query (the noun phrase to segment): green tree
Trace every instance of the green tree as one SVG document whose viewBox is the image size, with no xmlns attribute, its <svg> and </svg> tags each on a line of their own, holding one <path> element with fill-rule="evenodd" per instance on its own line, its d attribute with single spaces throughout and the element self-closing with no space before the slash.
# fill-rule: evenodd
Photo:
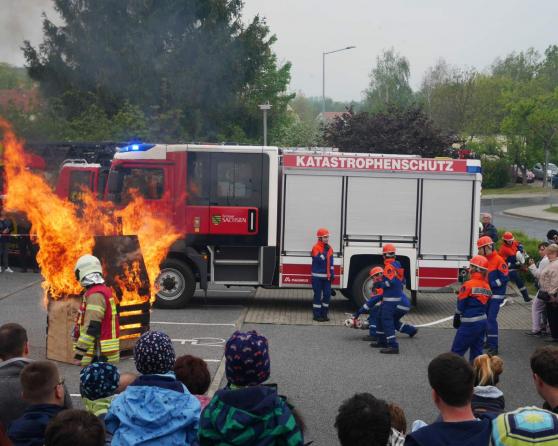
<svg viewBox="0 0 558 446">
<path fill-rule="evenodd" d="M 24 48 L 29 76 L 40 83 L 41 90 L 48 99 L 59 98 L 65 118 L 71 119 L 88 113 L 95 105 L 111 120 L 126 103 L 136 106 L 152 121 L 149 126 L 152 131 L 161 131 L 161 137 L 192 138 L 215 138 L 226 126 L 240 128 L 248 138 L 257 138 L 261 125 L 257 119 L 258 111 L 254 104 L 269 100 L 275 107 L 270 125 L 274 125 L 286 108 L 289 96 L 285 94 L 290 78 L 290 63 L 279 64 L 271 48 L 275 40 L 264 20 L 257 16 L 246 26 L 241 22 L 242 0 L 181 0 L 153 1 L 123 0 L 114 2 L 89 0 L 53 0 L 62 20 L 61 26 L 45 18 L 43 24 L 44 40 L 37 49 L 26 41 Z"/>
<path fill-rule="evenodd" d="M 410 70 L 410 65 L 408 59 L 395 52 L 394 48 L 384 51 L 381 55 L 377 57 L 376 66 L 371 70 L 369 87 L 365 93 L 366 97 L 364 106 L 366 110 L 373 113 L 378 111 L 385 110 L 390 107 L 406 108 L 412 104 L 413 100 L 413 93 L 409 84 Z"/>
<path fill-rule="evenodd" d="M 540 55 L 534 48 L 530 48 L 526 51 L 517 53 L 514 52 L 502 59 L 500 58 L 496 59 L 492 66 L 492 74 L 495 76 L 506 77 L 514 81 L 521 82 L 526 82 L 531 80 L 536 76 L 540 66 Z"/>
<path fill-rule="evenodd" d="M 32 82 L 28 75 L 25 69 L 26 68 L 16 67 L 6 63 L 0 62 L 0 89 L 13 89 L 17 88 L 26 89 L 30 89 L 32 86 Z"/>
</svg>

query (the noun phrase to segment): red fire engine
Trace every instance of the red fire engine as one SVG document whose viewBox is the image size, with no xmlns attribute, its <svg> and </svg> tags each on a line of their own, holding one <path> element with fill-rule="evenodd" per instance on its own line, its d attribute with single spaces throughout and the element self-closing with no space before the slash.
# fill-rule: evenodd
<svg viewBox="0 0 558 446">
<path fill-rule="evenodd" d="M 302 288 L 311 286 L 310 253 L 317 227 L 327 227 L 331 233 L 330 242 L 334 250 L 335 278 L 333 286 L 360 305 L 370 292 L 369 268 L 381 262 L 382 245 L 393 243 L 407 275 L 407 285 L 414 301 L 417 291 L 440 288 L 456 282 L 461 271 L 475 252 L 480 208 L 481 175 L 479 160 L 427 159 L 409 156 L 384 155 L 254 146 L 133 144 L 120 148 L 108 169 L 104 170 L 99 164 L 72 161 L 62 166 L 57 191 L 58 195 L 77 201 L 83 184 L 119 205 L 125 205 L 130 198 L 128 189 L 138 189 L 150 207 L 184 235 L 170 249 L 158 279 L 158 304 L 163 307 L 175 308 L 184 306 L 192 296 L 197 284 L 204 290 L 211 284 L 263 287 Z"/>
</svg>

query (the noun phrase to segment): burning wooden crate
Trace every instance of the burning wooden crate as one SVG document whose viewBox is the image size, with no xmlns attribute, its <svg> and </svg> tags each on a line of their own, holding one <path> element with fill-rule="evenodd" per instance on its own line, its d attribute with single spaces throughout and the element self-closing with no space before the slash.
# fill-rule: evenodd
<svg viewBox="0 0 558 446">
<path fill-rule="evenodd" d="M 120 349 L 123 354 L 130 352 L 141 334 L 149 330 L 150 312 L 150 284 L 137 236 L 96 236 L 93 254 L 100 259 L 103 266 L 104 275 L 107 286 L 111 287 L 118 302 L 118 308 L 120 324 Z M 72 338 L 71 334 L 75 323 L 81 300 L 81 296 L 68 296 L 56 301 L 49 298 L 48 307 L 47 340 L 47 358 L 64 362 L 71 362 L 74 355 Z"/>
</svg>

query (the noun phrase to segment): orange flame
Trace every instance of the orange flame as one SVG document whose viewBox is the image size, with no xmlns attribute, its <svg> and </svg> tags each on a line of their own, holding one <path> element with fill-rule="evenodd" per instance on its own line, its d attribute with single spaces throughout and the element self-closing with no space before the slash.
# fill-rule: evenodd
<svg viewBox="0 0 558 446">
<path fill-rule="evenodd" d="M 59 298 L 65 295 L 77 294 L 81 293 L 81 285 L 75 280 L 74 266 L 78 258 L 82 255 L 91 253 L 94 246 L 94 235 L 113 235 L 117 233 L 115 217 L 122 219 L 123 235 L 137 235 L 139 240 L 151 284 L 152 300 L 156 292 L 154 283 L 159 271 L 159 266 L 165 257 L 171 244 L 178 238 L 179 234 L 169 229 L 168 223 L 153 215 L 145 205 L 143 198 L 136 194 L 133 200 L 123 209 L 116 209 L 112 203 L 97 201 L 92 193 L 84 192 L 82 198 L 84 206 L 79 210 L 73 203 L 58 197 L 42 176 L 33 173 L 26 169 L 25 154 L 22 141 L 17 138 L 8 122 L 0 117 L 0 130 L 3 134 L 4 160 L 7 186 L 6 209 L 25 212 L 32 225 L 32 232 L 37 235 L 39 247 L 37 261 L 44 277 L 43 288 L 52 298 Z M 124 276 L 119 278 L 123 293 L 122 301 L 138 301 L 137 275 L 138 264 L 126 269 Z"/>
</svg>

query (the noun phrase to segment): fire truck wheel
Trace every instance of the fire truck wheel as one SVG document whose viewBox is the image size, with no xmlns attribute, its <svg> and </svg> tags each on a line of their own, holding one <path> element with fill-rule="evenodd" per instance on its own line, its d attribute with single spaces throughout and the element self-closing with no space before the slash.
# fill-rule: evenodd
<svg viewBox="0 0 558 446">
<path fill-rule="evenodd" d="M 176 259 L 168 259 L 161 265 L 161 271 L 157 279 L 157 284 L 159 288 L 156 298 L 156 303 L 158 307 L 172 309 L 185 307 L 189 300 L 193 297 L 196 286 L 196 282 L 195 277 L 190 267 L 185 263 Z"/>
<path fill-rule="evenodd" d="M 360 308 L 366 301 L 371 294 L 372 285 L 372 281 L 369 274 L 370 269 L 374 265 L 368 265 L 362 269 L 356 276 L 353 282 L 351 289 L 352 299 L 355 305 Z"/>
<path fill-rule="evenodd" d="M 343 289 L 340 289 L 341 294 L 346 298 L 350 300 L 353 298 L 351 289 L 347 288 Z"/>
</svg>

